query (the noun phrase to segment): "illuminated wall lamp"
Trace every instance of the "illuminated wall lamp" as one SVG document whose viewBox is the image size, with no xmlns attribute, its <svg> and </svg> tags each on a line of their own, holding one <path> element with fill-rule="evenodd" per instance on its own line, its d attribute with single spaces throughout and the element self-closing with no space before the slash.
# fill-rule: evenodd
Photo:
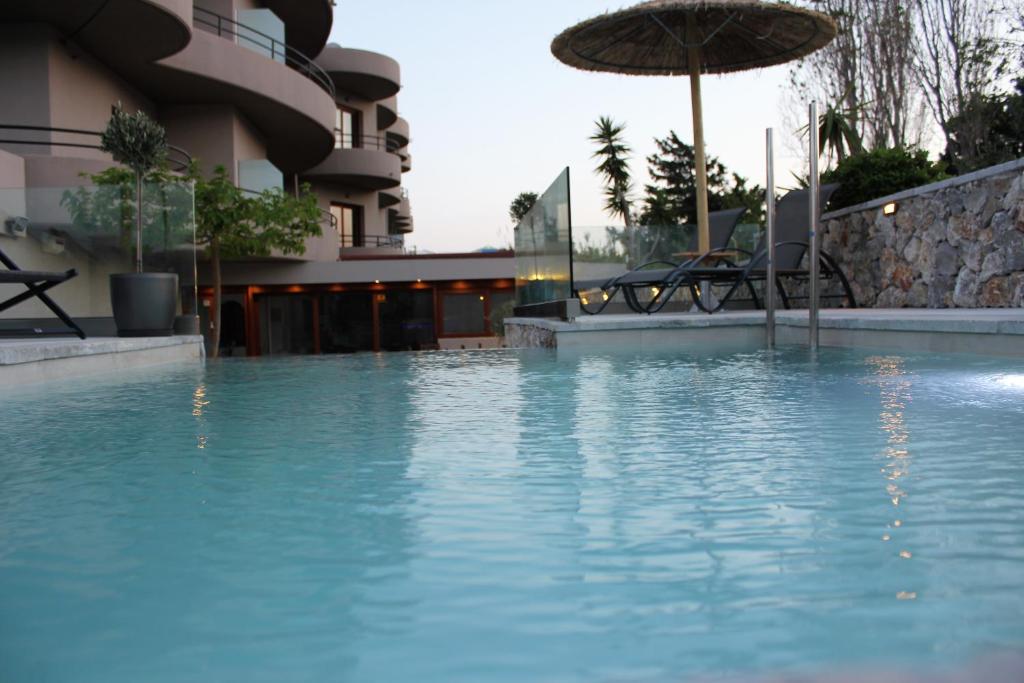
<svg viewBox="0 0 1024 683">
<path fill-rule="evenodd" d="M 884 216 L 892 216 L 896 214 L 898 210 L 899 206 L 896 202 L 890 202 L 882 206 L 882 212 Z"/>
</svg>

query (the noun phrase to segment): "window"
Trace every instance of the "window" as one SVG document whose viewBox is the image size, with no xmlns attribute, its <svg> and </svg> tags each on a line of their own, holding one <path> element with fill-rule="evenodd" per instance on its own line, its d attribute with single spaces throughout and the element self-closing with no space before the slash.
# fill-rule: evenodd
<svg viewBox="0 0 1024 683">
<path fill-rule="evenodd" d="M 236 14 L 238 23 L 233 25 L 227 23 L 218 29 L 222 31 L 221 35 L 230 35 L 226 32 L 234 31 L 236 35 L 236 42 L 240 45 L 259 53 L 280 63 L 285 63 L 285 23 L 269 9 L 239 9 Z"/>
<path fill-rule="evenodd" d="M 337 149 L 346 148 L 344 149 L 362 147 L 361 118 L 361 112 L 346 107 L 338 106 L 336 113 L 336 128 L 335 132 Z"/>
<path fill-rule="evenodd" d="M 260 192 L 270 189 L 284 189 L 284 177 L 282 172 L 268 160 L 264 159 L 238 160 L 238 187 L 254 192 Z"/>
<path fill-rule="evenodd" d="M 339 235 L 339 244 L 340 248 L 351 247 L 363 247 L 365 242 L 364 235 L 363 210 L 361 206 L 333 203 L 331 207 L 331 213 L 335 218 Z"/>
<path fill-rule="evenodd" d="M 485 335 L 489 333 L 485 314 L 485 307 L 486 296 L 478 291 L 473 293 L 445 293 L 442 298 L 443 322 L 442 320 L 443 334 L 448 336 L 467 335 Z"/>
</svg>

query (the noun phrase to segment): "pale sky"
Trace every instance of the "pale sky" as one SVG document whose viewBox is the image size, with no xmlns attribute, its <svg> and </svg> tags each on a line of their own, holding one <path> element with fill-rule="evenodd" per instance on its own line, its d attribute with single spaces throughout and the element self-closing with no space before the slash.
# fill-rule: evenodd
<svg viewBox="0 0 1024 683">
<path fill-rule="evenodd" d="M 622 4 L 603 0 L 392 0 L 387 4 L 364 0 L 338 0 L 331 40 L 344 46 L 382 52 L 400 61 L 403 87 L 399 95 L 399 112 L 410 122 L 413 168 L 402 180 L 409 190 L 416 229 L 405 243 L 430 252 L 467 251 L 486 246 L 503 246 L 511 241 L 512 226 L 506 212 L 512 199 L 522 191 L 542 192 L 566 165 L 570 167 L 574 226 L 593 226 L 617 223 L 602 213 L 601 181 L 593 172 L 593 145 L 588 139 L 599 116 L 606 115 L 626 124 L 626 139 L 634 149 L 633 173 L 639 187 L 646 178 L 646 156 L 655 151 L 652 139 L 674 128 L 684 141 L 693 142 L 688 79 L 675 77 L 638 77 L 578 71 L 553 58 L 549 44 L 562 29 Z M 716 77 L 702 79 L 707 151 L 755 184 L 765 184 L 764 141 L 767 126 L 776 130 L 776 177 L 780 185 L 792 184 L 789 172 L 801 164 L 793 125 L 783 126 L 784 115 L 787 66 Z"/>
</svg>

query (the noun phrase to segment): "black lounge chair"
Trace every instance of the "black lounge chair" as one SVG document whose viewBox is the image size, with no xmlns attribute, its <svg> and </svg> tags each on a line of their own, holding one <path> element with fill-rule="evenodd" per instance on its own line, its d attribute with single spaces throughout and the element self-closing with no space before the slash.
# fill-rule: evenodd
<svg viewBox="0 0 1024 683">
<path fill-rule="evenodd" d="M 575 295 L 581 299 L 581 308 L 585 313 L 598 314 L 606 307 L 620 290 L 628 306 L 635 312 L 645 312 L 646 306 L 640 302 L 636 293 L 638 289 L 662 286 L 666 278 L 694 260 L 689 260 L 679 263 L 661 260 L 657 260 L 642 264 L 626 273 L 611 278 L 578 282 L 574 284 Z M 709 213 L 709 242 L 712 250 L 725 250 L 746 208 L 736 208 Z M 602 302 L 596 310 L 588 310 L 581 292 L 598 289 L 602 291 Z M 687 247 L 687 251 L 696 252 L 699 244 L 699 236 L 695 230 Z"/>
<path fill-rule="evenodd" d="M 0 302 L 0 312 L 8 309 L 33 297 L 37 298 L 45 305 L 76 335 L 83 340 L 87 335 L 64 310 L 44 292 L 76 276 L 77 272 L 74 268 L 63 272 L 46 272 L 21 270 L 16 263 L 0 250 L 0 262 L 9 270 L 0 270 L 0 284 L 23 284 L 27 287 L 26 291 Z M 0 334 L 20 333 L 39 334 L 68 334 L 64 331 L 46 333 L 39 329 L 21 330 L 0 330 Z"/>
<path fill-rule="evenodd" d="M 712 250 L 689 263 L 681 266 L 662 282 L 661 292 L 664 296 L 660 301 L 648 306 L 645 312 L 656 313 L 679 287 L 689 287 L 695 303 L 703 311 L 713 313 L 719 310 L 733 299 L 741 287 L 747 287 L 754 306 L 761 309 L 761 302 L 752 283 L 767 279 L 766 261 L 767 257 L 766 241 L 763 235 L 757 247 L 752 254 L 739 249 L 733 250 L 748 256 L 748 262 L 739 265 L 723 260 L 718 267 L 709 266 L 709 257 L 723 249 Z M 792 301 L 808 298 L 789 295 L 783 285 L 785 279 L 806 283 L 811 273 L 800 265 L 809 247 L 807 240 L 808 234 L 809 191 L 805 189 L 788 192 L 776 205 L 776 285 L 785 308 L 789 308 Z M 820 278 L 827 280 L 838 278 L 844 293 L 836 295 L 822 295 L 823 299 L 844 297 L 850 307 L 856 307 L 856 301 L 848 280 L 833 258 L 824 251 L 820 251 L 821 259 Z M 727 292 L 714 303 L 702 301 L 698 287 L 703 283 L 728 287 Z M 828 184 L 819 189 L 820 206 L 825 206 L 839 184 Z"/>
</svg>

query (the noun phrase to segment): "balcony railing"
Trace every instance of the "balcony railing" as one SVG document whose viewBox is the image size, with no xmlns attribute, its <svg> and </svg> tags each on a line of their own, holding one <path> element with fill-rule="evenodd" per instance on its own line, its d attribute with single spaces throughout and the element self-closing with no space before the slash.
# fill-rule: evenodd
<svg viewBox="0 0 1024 683">
<path fill-rule="evenodd" d="M 340 129 L 335 129 L 335 149 L 350 149 L 354 148 L 371 149 L 393 153 L 397 153 L 399 147 L 396 142 L 384 136 L 362 135 L 354 135 L 342 133 Z"/>
<path fill-rule="evenodd" d="M 229 38 L 257 49 L 268 54 L 272 60 L 283 59 L 284 63 L 313 81 L 334 98 L 336 94 L 333 82 L 327 73 L 311 59 L 296 49 L 268 35 L 250 27 L 200 7 L 193 6 L 193 21 L 195 25 L 208 28 L 218 36 Z"/>
<path fill-rule="evenodd" d="M 0 124 L 0 144 L 39 146 L 52 146 L 89 149 L 103 151 L 99 143 L 102 136 L 102 132 L 76 129 L 26 125 Z M 167 145 L 167 158 L 168 169 L 174 172 L 185 172 L 191 164 L 192 159 L 188 152 L 181 148 L 173 145 Z M 39 133 L 49 133 L 54 134 L 58 137 L 71 139 L 50 140 L 32 139 Z M 24 132 L 26 137 L 17 139 L 7 137 L 13 134 L 17 136 L 18 132 Z"/>
<path fill-rule="evenodd" d="M 341 233 L 339 241 L 339 245 L 341 249 L 357 247 L 379 247 L 404 248 L 404 238 L 400 235 L 356 235 Z"/>
</svg>

